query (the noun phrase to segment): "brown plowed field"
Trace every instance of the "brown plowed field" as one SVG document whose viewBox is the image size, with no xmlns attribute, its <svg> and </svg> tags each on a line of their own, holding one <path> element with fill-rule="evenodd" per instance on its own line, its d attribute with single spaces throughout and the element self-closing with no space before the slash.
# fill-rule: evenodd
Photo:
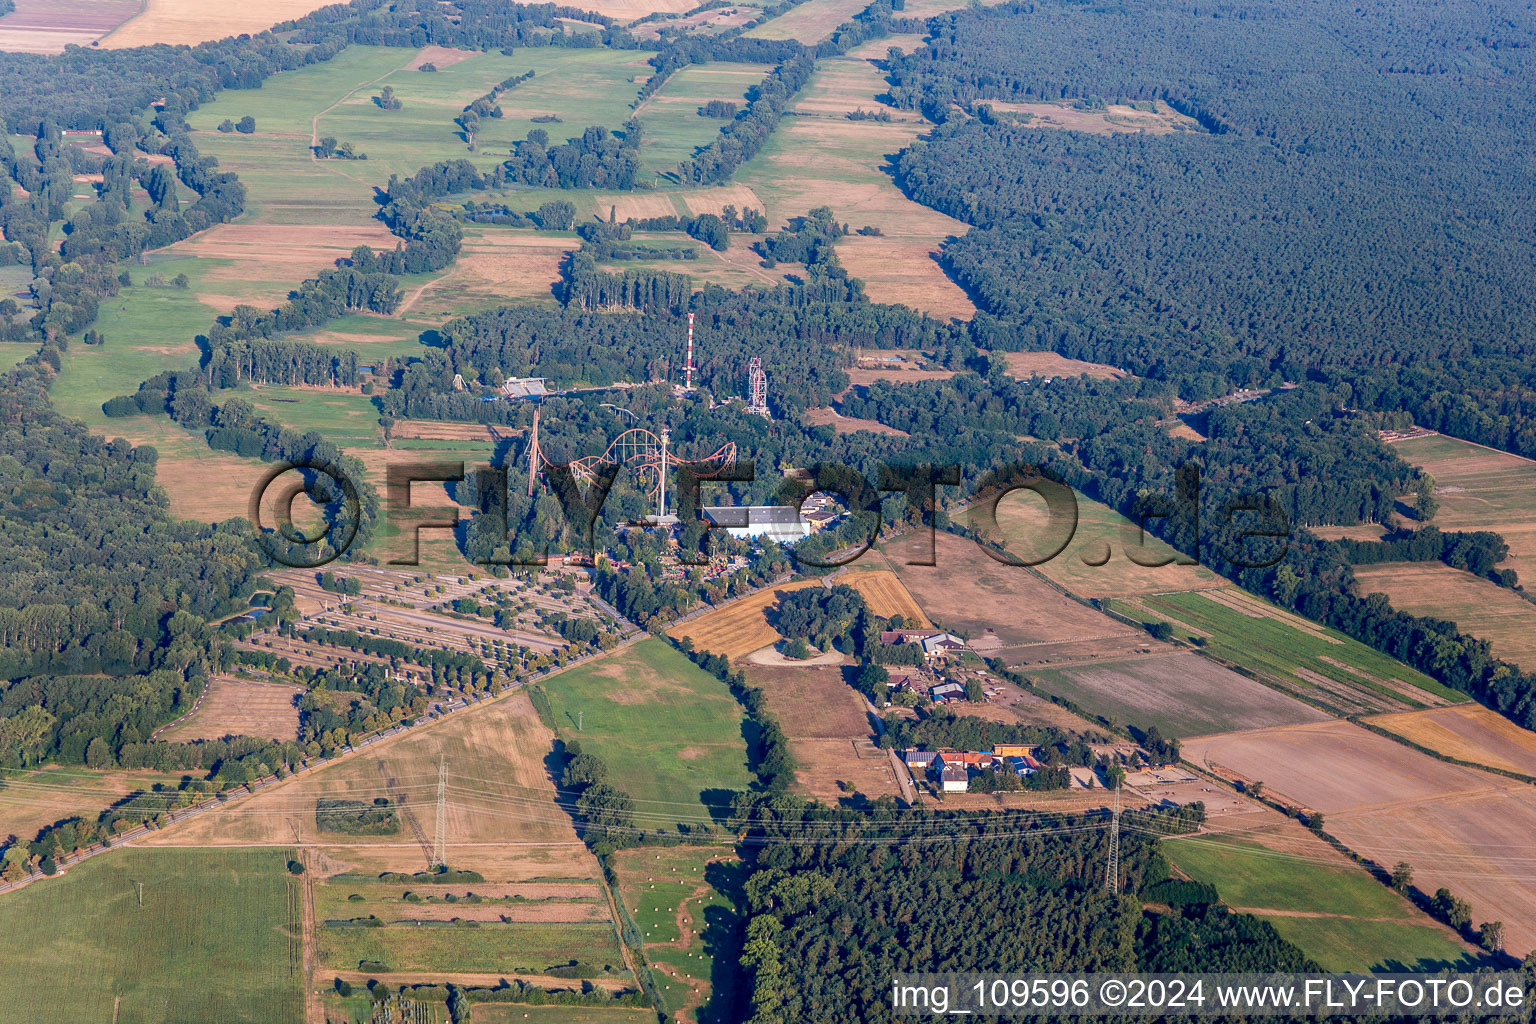
<svg viewBox="0 0 1536 1024">
<path fill-rule="evenodd" d="M 1536 786 L 1449 764 L 1343 721 L 1203 737 L 1184 742 L 1184 757 L 1226 776 L 1263 781 L 1269 796 L 1324 813 L 1324 829 L 1356 852 L 1387 868 L 1402 860 L 1413 864 L 1416 888 L 1429 894 L 1442 886 L 1471 903 L 1473 921 L 1503 920 L 1507 950 L 1519 957 L 1536 946 L 1536 856 L 1531 855 L 1531 835 L 1536 833 Z"/>
</svg>

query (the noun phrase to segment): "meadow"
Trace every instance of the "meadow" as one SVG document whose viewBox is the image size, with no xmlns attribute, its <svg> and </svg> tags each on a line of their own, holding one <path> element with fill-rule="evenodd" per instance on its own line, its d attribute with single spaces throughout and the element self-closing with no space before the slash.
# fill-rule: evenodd
<svg viewBox="0 0 1536 1024">
<path fill-rule="evenodd" d="M 72 1024 L 84 1020 L 153 1024 L 174 1020 L 226 1024 L 259 1024 L 300 1019 L 302 1009 L 303 964 L 299 951 L 299 922 L 292 917 L 297 882 L 284 869 L 291 850 L 268 848 L 252 850 L 122 850 L 80 863 L 59 878 L 45 880 L 0 900 L 0 933 L 10 937 L 6 971 L 0 974 L 0 1003 L 34 1024 Z"/>
<path fill-rule="evenodd" d="M 621 851 L 612 860 L 618 880 L 616 894 L 642 937 L 643 951 L 670 1015 L 684 1011 L 691 1019 L 713 1020 L 712 1008 L 729 1007 L 734 996 L 737 948 L 737 915 L 730 897 L 716 889 L 711 880 L 730 888 L 741 869 L 731 850 L 717 847 L 677 847 L 658 851 L 652 848 Z"/>
<path fill-rule="evenodd" d="M 1410 614 L 1451 621 L 1463 632 L 1490 642 L 1494 656 L 1513 663 L 1528 672 L 1536 671 L 1536 606 L 1513 591 L 1459 569 L 1437 562 L 1383 563 L 1354 567 L 1360 594 L 1385 593 L 1393 607 Z"/>
<path fill-rule="evenodd" d="M 617 653 L 557 675 L 541 685 L 561 740 L 579 740 L 583 749 L 598 755 L 611 767 L 615 783 L 633 797 L 637 827 L 669 829 L 678 824 L 706 822 L 721 807 L 726 791 L 748 789 L 753 780 L 747 765 L 743 712 L 725 684 L 702 670 L 661 639 L 644 640 Z"/>
<path fill-rule="evenodd" d="M 656 93 L 646 99 L 635 111 L 645 127 L 640 155 L 646 166 L 654 172 L 666 175 L 674 170 L 677 164 L 713 141 L 729 120 L 703 116 L 698 110 L 710 100 L 733 101 L 739 110 L 746 106 L 748 92 L 773 69 L 769 64 L 711 62 L 687 66 L 674 73 Z"/>
<path fill-rule="evenodd" d="M 1320 843 L 1311 856 L 1287 854 L 1244 840 L 1196 837 L 1164 840 L 1160 848 L 1175 866 L 1196 880 L 1214 885 L 1225 904 L 1259 916 L 1329 971 L 1433 970 L 1447 967 L 1468 968 L 1478 961 L 1447 929 L 1426 919 L 1410 903 L 1341 858 L 1329 856 Z"/>
</svg>

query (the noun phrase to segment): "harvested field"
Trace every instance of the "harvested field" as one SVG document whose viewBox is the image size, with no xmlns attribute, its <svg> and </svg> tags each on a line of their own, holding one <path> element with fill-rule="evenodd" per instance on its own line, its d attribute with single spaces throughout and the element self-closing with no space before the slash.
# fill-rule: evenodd
<svg viewBox="0 0 1536 1024">
<path fill-rule="evenodd" d="M 1510 547 L 1510 557 L 1498 567 L 1536 574 L 1536 462 L 1507 453 L 1438 434 L 1393 441 L 1391 446 L 1406 460 L 1434 477 L 1440 506 L 1432 523 L 1446 530 L 1491 530 L 1501 534 Z"/>
<path fill-rule="evenodd" d="M 392 436 L 398 438 L 453 440 L 495 441 L 500 439 L 500 432 L 498 428 L 484 425 L 442 421 L 412 420 L 399 420 L 393 427 Z"/>
<path fill-rule="evenodd" d="M 6 784 L 0 791 L 0 835 L 14 835 L 30 841 L 44 827 L 62 819 L 76 816 L 93 819 L 102 811 L 131 793 L 150 790 L 156 782 L 174 786 L 179 783 L 182 773 L 117 770 L 106 771 L 56 765 L 29 769 L 2 769 L 0 775 Z"/>
<path fill-rule="evenodd" d="M 975 311 L 962 289 L 946 276 L 933 256 L 948 238 L 966 234 L 968 225 L 912 201 L 897 189 L 887 169 L 892 158 L 928 128 L 927 123 L 858 121 L 826 112 L 832 108 L 873 110 L 881 106 L 875 98 L 887 86 L 866 60 L 845 56 L 818 61 L 818 70 L 759 154 L 738 172 L 737 179 L 763 200 L 770 223 L 776 226 L 823 204 L 856 232 L 837 241 L 838 252 L 851 275 L 864 281 L 870 300 L 902 304 L 939 317 L 969 318 Z M 813 0 L 768 25 L 818 6 Z M 879 236 L 858 235 L 857 229 L 867 226 L 880 229 Z"/>
<path fill-rule="evenodd" d="M 885 381 L 895 383 L 908 383 L 938 380 L 948 380 L 954 377 L 958 371 L 943 369 L 918 369 L 898 366 L 880 368 L 854 367 L 848 370 L 851 386 L 862 387 L 877 381 Z"/>
<path fill-rule="evenodd" d="M 0 18 L 0 51 L 59 54 L 69 45 L 87 46 L 138 13 L 142 6 L 140 0 L 16 0 L 14 11 Z"/>
<path fill-rule="evenodd" d="M 686 30 L 691 34 L 704 35 L 713 34 L 742 25 L 760 15 L 763 10 L 759 7 L 736 5 L 699 11 L 693 14 L 649 22 L 635 27 L 631 33 L 638 39 L 658 39 L 662 29 L 675 30 Z"/>
<path fill-rule="evenodd" d="M 982 100 L 996 111 L 1025 116 L 1030 127 L 1051 128 L 1103 135 L 1134 133 L 1165 134 L 1176 131 L 1200 131 L 1198 123 L 1160 101 L 1148 101 L 1154 109 L 1144 110 L 1121 104 L 1109 104 L 1102 110 L 1079 110 L 1071 101 L 1024 103 Z"/>
<path fill-rule="evenodd" d="M 210 300 L 222 286 L 237 290 L 241 302 L 279 304 L 298 282 L 333 266 L 336 259 L 346 257 L 360 244 L 391 251 L 399 240 L 378 222 L 356 225 L 338 223 L 297 226 L 242 223 L 221 223 L 161 250 L 162 254 L 229 261 L 209 268 L 198 291 Z M 253 295 L 246 288 L 253 282 L 273 282 Z M 228 313 L 230 308 L 218 308 L 221 313 Z"/>
<path fill-rule="evenodd" d="M 158 846 L 300 842 L 321 847 L 340 869 L 366 873 L 388 870 L 422 871 L 430 860 L 430 839 L 436 827 L 436 791 L 439 760 L 448 766 L 446 834 L 448 858 L 452 866 L 480 871 L 490 883 L 554 876 L 595 877 L 596 865 L 577 840 L 568 816 L 560 806 L 544 760 L 552 748 L 553 734 L 540 722 L 527 695 L 520 692 L 488 705 L 480 704 L 439 723 L 403 734 L 348 758 L 265 789 L 239 802 L 154 833 L 146 842 Z M 384 796 L 401 808 L 404 820 L 398 834 L 377 837 L 339 836 L 317 831 L 315 801 L 321 797 L 370 801 Z"/>
<path fill-rule="evenodd" d="M 1263 781 L 1270 797 L 1324 814 L 1324 829 L 1357 853 L 1386 868 L 1402 860 L 1414 865 L 1416 889 L 1427 894 L 1443 886 L 1472 904 L 1472 921 L 1503 920 L 1507 950 L 1518 958 L 1536 946 L 1536 877 L 1524 852 L 1536 827 L 1536 789 L 1527 784 L 1448 764 L 1346 722 L 1336 721 L 1198 738 L 1184 743 L 1184 757 L 1229 778 Z"/>
<path fill-rule="evenodd" d="M 1078 519 L 1070 540 L 1059 553 L 1038 565 L 1039 572 L 1077 596 L 1114 599 L 1144 594 L 1222 587 L 1227 582 L 1203 566 L 1178 563 L 1184 556 L 1150 534 L 1140 532 L 1130 520 L 1105 505 L 1074 491 Z M 1034 562 L 1046 557 L 1061 541 L 1043 498 L 1031 491 L 1017 490 L 1004 495 L 995 506 L 998 536 L 1017 559 Z M 984 508 L 978 506 L 962 516 L 973 528 L 982 529 Z"/>
<path fill-rule="evenodd" d="M 867 431 L 886 436 L 910 436 L 907 432 L 872 419 L 844 416 L 831 407 L 809 409 L 802 415 L 801 422 L 807 426 L 831 426 L 837 434 L 846 434 Z"/>
<path fill-rule="evenodd" d="M 1125 371 L 1113 366 L 1067 358 L 1054 352 L 1009 352 L 1005 357 L 1009 374 L 1022 379 L 1040 377 L 1076 377 L 1085 375 L 1094 379 L 1120 379 L 1130 375 Z"/>
<path fill-rule="evenodd" d="M 299 730 L 299 715 L 295 699 L 305 691 L 298 687 L 244 680 L 228 676 L 217 676 L 212 682 L 193 713 L 164 730 L 156 733 L 154 738 L 171 742 L 187 742 L 216 739 L 231 735 L 259 737 L 282 741 L 297 740 Z"/>
<path fill-rule="evenodd" d="M 1366 720 L 1372 724 L 1448 757 L 1536 777 L 1536 733 L 1522 728 L 1496 712 L 1481 705 L 1468 703 L 1457 707 L 1375 716 Z"/>
<path fill-rule="evenodd" d="M 466 231 L 460 257 L 446 273 L 408 293 L 396 315 L 403 316 L 460 315 L 471 310 L 504 304 L 514 299 L 553 300 L 553 287 L 559 279 L 559 266 L 566 253 L 580 245 L 576 239 L 566 236 L 552 237 L 526 230 L 496 228 Z"/>
<path fill-rule="evenodd" d="M 696 650 L 722 654 L 734 661 L 755 650 L 776 643 L 782 638 L 768 621 L 767 612 L 770 607 L 775 606 L 782 595 L 802 588 L 820 586 L 819 581 L 799 581 L 760 592 L 721 608 L 711 610 L 696 618 L 668 629 L 668 635 L 674 637 L 689 637 Z"/>
<path fill-rule="evenodd" d="M 1342 526 L 1315 526 L 1307 528 L 1322 540 L 1332 540 L 1347 539 L 1372 542 L 1381 540 L 1387 530 L 1379 523 L 1367 523 L 1358 525 Z"/>
<path fill-rule="evenodd" d="M 683 13 L 691 10 L 698 5 L 692 0 L 586 0 L 578 6 L 583 10 L 589 10 L 622 21 L 638 19 L 652 13 Z"/>
<path fill-rule="evenodd" d="M 1519 595 L 1490 581 L 1438 562 L 1381 563 L 1354 567 L 1360 594 L 1385 593 L 1395 608 L 1411 614 L 1453 621 L 1461 631 L 1488 641 L 1495 656 L 1521 667 L 1525 672 L 1536 672 L 1536 606 Z"/>
<path fill-rule="evenodd" d="M 841 666 L 795 666 L 773 667 L 745 665 L 748 683 L 761 688 L 769 707 L 788 736 L 796 767 L 796 791 L 831 804 L 855 790 L 871 799 L 884 795 L 902 795 L 888 753 L 875 745 L 865 699 L 845 683 Z"/>
<path fill-rule="evenodd" d="M 909 626 L 927 628 L 930 624 L 925 614 L 894 572 L 886 570 L 852 572 L 838 578 L 837 582 L 851 586 L 863 596 L 874 614 L 886 618 L 901 614 Z"/>
<path fill-rule="evenodd" d="M 256 33 L 271 27 L 279 22 L 300 17 L 326 5 L 324 0 L 145 0 L 142 13 L 102 40 L 102 46 L 110 49 L 152 45 L 158 43 L 195 45 L 199 43 L 245 33 Z"/>
<path fill-rule="evenodd" d="M 1064 596 L 1028 570 L 998 563 L 972 542 L 942 531 L 935 533 L 935 566 L 909 565 L 905 562 L 917 552 L 913 546 L 927 540 L 914 533 L 882 547 L 902 582 L 934 625 L 968 635 L 974 648 L 1003 657 L 1012 663 L 1034 645 L 1129 640 L 1144 646 L 1145 634 Z"/>
<path fill-rule="evenodd" d="M 680 1022 L 721 1019 L 714 1016 L 719 1007 L 733 1005 L 738 985 L 739 921 L 729 895 L 740 882 L 742 871 L 730 848 L 704 847 L 649 848 L 621 851 L 611 859 L 617 878 L 616 894 L 641 935 L 645 960 L 650 964 L 668 1018 Z"/>
<path fill-rule="evenodd" d="M 730 184 L 707 189 L 682 192 L 676 195 L 683 203 L 687 212 L 696 216 L 706 213 L 720 213 L 725 206 L 732 205 L 739 211 L 750 208 L 764 211 L 765 203 L 749 187 L 739 184 Z"/>
<path fill-rule="evenodd" d="M 1070 699 L 1079 706 L 1140 727 L 1156 726 L 1164 736 L 1181 737 L 1276 725 L 1326 721 L 1329 715 L 1190 652 L 1141 656 L 1132 660 L 1028 671 L 1038 689 Z"/>
<path fill-rule="evenodd" d="M 829 36 L 840 25 L 850 20 L 866 6 L 857 0 L 806 0 L 783 14 L 757 26 L 745 34 L 750 37 L 781 40 L 794 39 L 811 46 Z"/>
<path fill-rule="evenodd" d="M 1171 437 L 1198 443 L 1206 441 L 1207 437 L 1182 420 L 1174 419 L 1161 423 Z"/>
</svg>

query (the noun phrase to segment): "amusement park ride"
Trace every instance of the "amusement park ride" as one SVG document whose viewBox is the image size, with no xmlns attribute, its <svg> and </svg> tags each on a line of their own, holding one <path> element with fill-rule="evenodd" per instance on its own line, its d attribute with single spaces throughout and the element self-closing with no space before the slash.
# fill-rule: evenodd
<svg viewBox="0 0 1536 1024">
<path fill-rule="evenodd" d="M 666 525 L 677 522 L 667 511 L 667 476 L 672 467 L 685 466 L 698 477 L 708 479 L 717 475 L 734 462 L 737 450 L 735 442 L 728 442 L 700 460 L 681 459 L 671 451 L 669 430 L 664 426 L 659 434 L 643 427 L 627 429 L 613 440 L 602 454 L 584 457 L 568 463 L 566 467 L 576 479 L 589 484 L 598 474 L 600 467 L 616 465 L 633 473 L 637 484 L 655 503 L 656 513 L 646 518 L 649 523 Z M 540 411 L 535 408 L 527 451 L 528 471 L 528 494 L 532 496 L 541 472 L 558 465 L 549 460 L 540 445 L 539 434 Z M 747 412 L 771 419 L 767 404 L 767 378 L 759 358 L 753 357 L 749 363 Z M 694 313 L 688 313 L 687 351 L 684 384 L 673 391 L 680 397 L 694 391 L 693 374 Z M 514 396 L 508 391 L 508 397 L 534 397 L 530 394 Z M 549 393 L 539 388 L 540 397 Z"/>
</svg>

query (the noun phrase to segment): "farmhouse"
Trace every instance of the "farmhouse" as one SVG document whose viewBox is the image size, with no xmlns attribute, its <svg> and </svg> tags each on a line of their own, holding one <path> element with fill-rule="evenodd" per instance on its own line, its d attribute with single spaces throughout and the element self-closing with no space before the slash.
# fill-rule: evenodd
<svg viewBox="0 0 1536 1024">
<path fill-rule="evenodd" d="M 930 697 L 934 703 L 940 704 L 953 700 L 965 700 L 965 689 L 963 685 L 952 682 L 938 683 L 929 689 Z"/>
<path fill-rule="evenodd" d="M 952 765 L 946 765 L 941 769 L 940 776 L 941 790 L 946 793 L 953 792 L 966 792 L 969 786 L 969 772 L 964 766 Z"/>
<path fill-rule="evenodd" d="M 940 755 L 936 752 L 924 751 L 913 749 L 905 751 L 903 759 L 907 766 L 914 771 L 928 772 Z"/>
<path fill-rule="evenodd" d="M 883 631 L 880 638 L 883 645 L 892 646 L 908 643 L 919 645 L 927 662 L 951 657 L 963 653 L 967 648 L 966 640 L 951 633 L 932 630 L 901 629 Z"/>
<path fill-rule="evenodd" d="M 718 506 L 702 508 L 705 518 L 735 539 L 767 539 L 783 544 L 794 544 L 812 533 L 811 524 L 803 520 L 798 509 L 792 506 Z"/>
</svg>

